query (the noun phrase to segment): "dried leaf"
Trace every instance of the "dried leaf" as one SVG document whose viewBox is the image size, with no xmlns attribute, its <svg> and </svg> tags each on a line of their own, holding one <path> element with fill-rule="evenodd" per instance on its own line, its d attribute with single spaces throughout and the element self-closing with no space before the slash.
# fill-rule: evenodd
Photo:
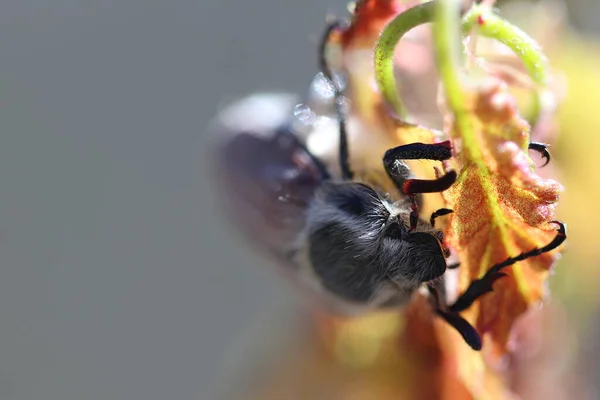
<svg viewBox="0 0 600 400">
<path fill-rule="evenodd" d="M 552 224 L 556 203 L 562 187 L 557 181 L 540 179 L 527 152 L 530 127 L 520 115 L 506 86 L 495 79 L 491 84 L 460 87 L 465 101 L 460 104 L 461 120 L 455 118 L 448 131 L 452 137 L 456 158 L 449 164 L 459 172 L 457 183 L 444 194 L 446 205 L 431 195 L 427 200 L 424 215 L 434 208 L 445 206 L 455 211 L 445 230 L 448 244 L 454 248 L 461 262 L 459 288 L 462 293 L 473 280 L 480 278 L 491 266 L 508 258 L 547 245 L 556 234 L 556 227 Z M 391 147 L 414 142 L 432 143 L 440 134 L 436 131 L 399 122 L 391 116 L 387 102 L 374 84 L 375 80 L 372 61 L 367 57 L 379 35 L 379 31 L 394 17 L 400 8 L 391 7 L 389 1 L 364 1 L 363 6 L 381 6 L 384 13 L 368 8 L 358 9 L 350 29 L 341 35 L 343 65 L 348 75 L 347 95 L 352 104 L 350 122 L 354 121 L 355 134 L 350 147 L 354 165 L 359 165 L 359 178 L 393 192 L 381 165 L 382 146 Z M 471 350 L 451 327 L 435 317 L 423 297 L 418 295 L 405 313 L 407 329 L 399 344 L 403 351 L 419 353 L 422 358 L 406 355 L 415 361 L 413 374 L 417 380 L 428 374 L 432 381 L 430 389 L 440 398 L 456 399 L 469 398 L 503 399 L 512 397 L 499 374 L 486 363 L 487 358 Z M 505 270 L 508 276 L 496 282 L 493 291 L 477 302 L 463 314 L 484 337 L 484 355 L 497 356 L 506 353 L 513 324 L 529 307 L 542 299 L 545 281 L 556 256 L 556 251 L 531 258 Z M 432 178 L 433 169 L 430 163 L 417 162 L 409 165 L 419 177 Z M 529 47 L 524 49 L 524 57 L 532 56 L 526 66 L 537 74 L 537 63 L 531 62 L 538 54 Z M 366 142 L 382 140 L 375 151 L 367 151 Z M 446 390 L 448 384 L 456 380 L 463 389 Z M 519 40 L 511 43 L 516 47 L 524 43 Z M 468 133 L 463 130 L 465 122 L 470 128 Z M 540 85 L 545 80 L 536 75 Z M 450 110 L 446 116 L 455 117 Z"/>
<path fill-rule="evenodd" d="M 455 213 L 447 232 L 447 239 L 455 248 L 462 262 L 460 287 L 464 290 L 473 281 L 482 277 L 494 265 L 507 259 L 545 246 L 551 242 L 556 234 L 556 228 L 551 223 L 561 187 L 556 181 L 543 179 L 536 174 L 534 166 L 526 152 L 529 142 L 529 124 L 519 116 L 514 99 L 501 81 L 491 80 L 491 84 L 472 82 L 468 85 L 458 66 L 458 29 L 451 24 L 459 22 L 454 14 L 457 3 L 442 2 L 438 10 L 434 32 L 438 62 L 448 104 L 448 119 L 452 120 L 450 132 L 458 149 L 458 167 L 460 173 L 456 183 L 445 195 Z M 481 334 L 488 334 L 488 353 L 498 357 L 505 352 L 513 322 L 531 305 L 542 299 L 543 286 L 556 255 L 548 253 L 528 258 L 517 266 L 501 270 L 507 277 L 494 284 L 494 292 L 486 295 L 467 314 Z M 493 37 L 508 45 L 521 57 L 533 81 L 540 85 L 542 92 L 547 81 L 546 60 L 535 42 L 520 30 L 490 13 L 488 9 L 476 7 L 463 19 L 463 29 L 476 23 L 480 32 Z"/>
<path fill-rule="evenodd" d="M 514 102 L 503 85 L 496 84 L 472 96 L 466 108 L 473 131 L 476 135 L 474 148 L 462 147 L 459 164 L 460 173 L 455 185 L 446 192 L 445 196 L 454 212 L 447 234 L 448 241 L 457 251 L 462 264 L 460 285 L 463 290 L 474 280 L 480 278 L 493 265 L 506 259 L 548 244 L 556 234 L 556 226 L 550 223 L 555 218 L 554 212 L 562 185 L 551 179 L 544 180 L 535 174 L 535 169 L 527 153 L 529 125 L 518 115 Z M 508 276 L 494 284 L 494 291 L 480 299 L 479 306 L 465 312 L 481 334 L 488 333 L 495 353 L 500 354 L 505 351 L 513 322 L 532 305 L 542 299 L 544 282 L 556 257 L 555 253 L 546 253 L 526 260 L 504 270 Z M 460 129 L 455 126 L 452 135 L 458 139 L 462 138 Z"/>
</svg>

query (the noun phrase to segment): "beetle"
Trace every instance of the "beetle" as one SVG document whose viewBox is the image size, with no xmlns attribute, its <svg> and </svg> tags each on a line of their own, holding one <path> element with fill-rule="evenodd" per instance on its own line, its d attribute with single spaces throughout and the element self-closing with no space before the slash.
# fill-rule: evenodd
<svg viewBox="0 0 600 400">
<path fill-rule="evenodd" d="M 441 161 L 451 159 L 452 149 L 449 141 L 438 143 L 413 143 L 392 148 L 382 155 L 383 168 L 401 195 L 395 199 L 378 187 L 354 180 L 354 175 L 350 161 L 343 91 L 333 78 L 324 56 L 325 45 L 330 34 L 343 25 L 335 21 L 328 25 L 319 50 L 321 71 L 320 84 L 327 82 L 333 95 L 339 141 L 338 151 L 339 173 L 334 175 L 330 166 L 310 151 L 291 119 L 284 117 L 292 110 L 295 98 L 275 94 L 251 97 L 223 113 L 217 133 L 228 138 L 218 147 L 217 166 L 218 181 L 224 191 L 223 201 L 229 201 L 228 214 L 246 234 L 275 257 L 289 275 L 345 312 L 401 307 L 408 303 L 415 290 L 427 287 L 434 312 L 456 329 L 474 350 L 481 349 L 481 338 L 474 328 L 458 313 L 470 307 L 476 299 L 491 291 L 493 283 L 504 275 L 502 269 L 523 260 L 556 249 L 566 238 L 566 227 L 562 222 L 553 221 L 558 227 L 556 237 L 545 246 L 531 250 L 492 266 L 482 278 L 475 280 L 453 304 L 448 304 L 438 292 L 440 279 L 448 269 L 458 266 L 445 264 L 450 253 L 444 242 L 443 232 L 435 228 L 435 219 L 453 212 L 445 208 L 438 209 L 426 220 L 419 215 L 419 199 L 421 194 L 445 191 L 456 181 L 457 173 L 448 169 L 436 179 L 415 179 L 404 161 L 422 159 Z M 545 145 L 531 142 L 530 149 L 540 152 L 548 163 L 550 157 Z"/>
</svg>

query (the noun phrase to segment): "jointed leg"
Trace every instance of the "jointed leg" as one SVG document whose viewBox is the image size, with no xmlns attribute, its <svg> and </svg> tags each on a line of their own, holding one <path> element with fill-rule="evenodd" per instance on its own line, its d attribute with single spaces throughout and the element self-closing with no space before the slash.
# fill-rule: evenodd
<svg viewBox="0 0 600 400">
<path fill-rule="evenodd" d="M 443 309 L 438 290 L 434 283 L 429 283 L 428 286 L 432 301 L 432 305 L 436 314 L 445 320 L 445 321 L 459 332 L 467 344 L 468 344 L 475 350 L 480 350 L 482 346 L 481 338 L 473 326 L 461 316 L 457 313 L 451 311 L 447 311 Z"/>
<path fill-rule="evenodd" d="M 318 58 L 319 67 L 324 76 L 328 79 L 334 88 L 337 89 L 337 85 L 335 84 L 333 74 L 331 70 L 327 61 L 326 52 L 330 39 L 330 37 L 334 32 L 339 31 L 344 31 L 348 25 L 346 21 L 337 19 L 335 19 L 328 22 L 319 44 L 319 51 Z"/>
<path fill-rule="evenodd" d="M 445 208 L 441 208 L 434 212 L 433 212 L 430 218 L 430 222 L 432 227 L 436 226 L 435 225 L 435 219 L 438 217 L 450 214 L 451 213 L 453 213 L 453 210 Z"/>
<path fill-rule="evenodd" d="M 563 243 L 566 238 L 566 227 L 562 222 L 554 221 L 559 227 L 557 234 L 551 242 L 542 248 L 531 250 L 516 257 L 510 258 L 501 263 L 495 265 L 485 274 L 483 278 L 477 280 L 472 283 L 464 294 L 452 305 L 446 308 L 442 304 L 435 282 L 428 283 L 428 287 L 431 297 L 433 306 L 436 314 L 442 318 L 459 332 L 465 341 L 475 350 L 480 350 L 482 345 L 480 336 L 472 325 L 458 314 L 471 306 L 473 302 L 484 294 L 492 291 L 492 286 L 495 281 L 505 275 L 501 270 L 506 267 L 514 264 L 519 261 L 553 250 Z"/>
<path fill-rule="evenodd" d="M 409 179 L 409 168 L 400 160 L 411 160 L 424 159 L 442 161 L 449 159 L 451 156 L 451 148 L 449 140 L 441 143 L 432 144 L 414 143 L 401 146 L 388 150 L 385 154 L 383 160 L 384 166 L 388 174 L 392 180 L 401 191 L 408 195 L 413 195 L 419 193 L 428 193 L 439 192 L 445 190 L 453 184 L 456 178 L 456 173 L 453 171 L 449 171 L 444 175 L 437 179 L 431 180 Z"/>
<path fill-rule="evenodd" d="M 412 203 L 412 209 L 410 217 L 411 230 L 415 229 L 418 221 L 418 208 L 415 199 L 415 195 L 421 193 L 427 193 L 440 192 L 446 190 L 453 184 L 456 179 L 456 171 L 449 171 L 444 175 L 436 179 L 430 180 L 410 179 L 410 171 L 407 165 L 401 160 L 416 159 L 425 159 L 441 161 L 448 160 L 451 156 L 451 146 L 449 141 L 434 144 L 414 143 L 401 146 L 388 150 L 385 154 L 383 159 L 384 167 L 397 188 L 408 196 Z"/>
<path fill-rule="evenodd" d="M 470 307 L 476 299 L 493 290 L 492 286 L 495 281 L 507 275 L 500 271 L 508 266 L 512 265 L 519 261 L 548 252 L 556 248 L 563 243 L 566 238 L 566 225 L 559 221 L 551 221 L 559 226 L 556 236 L 549 244 L 541 248 L 536 248 L 530 251 L 508 259 L 491 267 L 483 277 L 472 282 L 465 292 L 457 299 L 455 303 L 448 308 L 451 312 L 460 312 Z"/>
<path fill-rule="evenodd" d="M 339 128 L 339 159 L 342 176 L 343 179 L 351 180 L 354 176 L 349 164 L 349 154 L 344 105 L 344 99 L 341 88 L 340 89 L 328 64 L 326 57 L 326 50 L 332 33 L 346 29 L 346 22 L 339 20 L 334 20 L 328 24 L 322 37 L 319 49 L 319 65 L 324 77 L 328 79 L 334 91 L 334 98 Z"/>
</svg>

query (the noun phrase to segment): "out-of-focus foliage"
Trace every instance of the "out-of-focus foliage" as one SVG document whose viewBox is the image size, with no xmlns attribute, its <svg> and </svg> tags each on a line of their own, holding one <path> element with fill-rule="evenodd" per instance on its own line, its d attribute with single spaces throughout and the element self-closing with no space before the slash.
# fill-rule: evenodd
<svg viewBox="0 0 600 400">
<path fill-rule="evenodd" d="M 596 232 L 600 219 L 597 209 L 600 202 L 600 163 L 598 163 L 598 149 L 600 145 L 600 114 L 598 110 L 600 103 L 600 44 L 568 34 L 560 39 L 560 44 L 552 47 L 552 57 L 556 68 L 563 72 L 567 82 L 568 94 L 564 102 L 558 111 L 558 129 L 560 134 L 554 151 L 561 166 L 561 173 L 567 189 L 560 208 L 560 214 L 570 221 L 570 237 L 568 249 L 564 256 L 564 268 L 573 269 L 573 273 L 564 270 L 555 280 L 568 279 L 564 286 L 556 282 L 557 286 L 563 286 L 567 300 L 572 296 L 585 301 L 574 308 L 575 312 L 589 313 L 586 309 L 589 304 L 596 308 L 600 300 L 597 285 L 600 278 L 600 247 L 597 242 Z"/>
</svg>

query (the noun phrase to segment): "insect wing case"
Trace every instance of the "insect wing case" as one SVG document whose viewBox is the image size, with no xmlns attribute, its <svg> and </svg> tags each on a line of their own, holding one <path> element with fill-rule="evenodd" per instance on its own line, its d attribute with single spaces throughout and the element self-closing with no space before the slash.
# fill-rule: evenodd
<svg viewBox="0 0 600 400">
<path fill-rule="evenodd" d="M 301 138 L 293 127 L 294 109 L 299 101 L 293 96 L 282 94 L 257 94 L 238 101 L 222 111 L 210 129 L 216 144 L 216 152 L 213 156 L 216 166 L 217 185 L 220 194 L 219 202 L 225 215 L 246 238 L 275 258 L 278 264 L 284 265 L 293 270 L 297 267 L 292 260 L 293 256 L 305 243 L 304 231 L 308 206 L 316 190 L 329 175 L 322 164 L 308 153 Z"/>
<path fill-rule="evenodd" d="M 291 278 L 319 304 L 339 313 L 350 314 L 363 312 L 364 304 L 356 304 L 331 293 L 326 289 L 310 263 L 307 253 L 308 240 L 307 213 L 316 192 L 327 179 L 339 177 L 339 163 L 338 152 L 339 126 L 336 115 L 333 88 L 320 72 L 313 80 L 303 100 L 291 95 L 270 93 L 256 94 L 240 100 L 223 110 L 210 129 L 216 143 L 216 175 L 220 195 L 219 202 L 226 216 L 248 240 L 274 258 L 281 271 Z"/>
</svg>

